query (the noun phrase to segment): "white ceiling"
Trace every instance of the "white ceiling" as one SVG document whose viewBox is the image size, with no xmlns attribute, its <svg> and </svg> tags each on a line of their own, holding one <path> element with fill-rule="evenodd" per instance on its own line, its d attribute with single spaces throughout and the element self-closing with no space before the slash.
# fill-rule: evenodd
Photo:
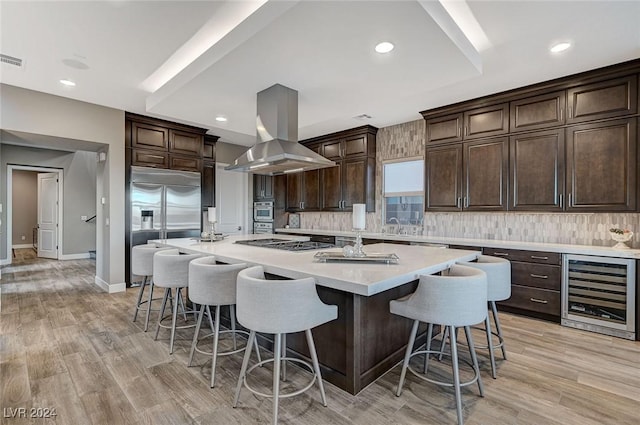
<svg viewBox="0 0 640 425">
<path fill-rule="evenodd" d="M 464 37 L 440 3 L 433 1 L 210 1 L 10 1 L 0 0 L 0 53 L 24 59 L 23 69 L 5 64 L 0 65 L 0 82 L 137 113 L 205 127 L 226 142 L 247 145 L 255 143 L 256 93 L 278 82 L 299 92 L 299 137 L 303 139 L 367 124 L 379 127 L 420 119 L 419 111 L 640 57 L 640 1 L 467 1 L 467 5 L 487 37 L 484 43 Z M 162 86 L 149 88 L 152 75 L 169 59 L 191 50 L 191 63 Z M 375 43 L 387 39 L 397 46 L 390 54 L 380 55 L 372 51 Z M 193 54 L 191 42 L 214 35 L 218 42 Z M 561 54 L 551 54 L 548 49 L 555 41 L 570 40 L 574 47 Z M 64 59 L 73 59 L 89 66 L 84 70 L 63 64 Z M 62 77 L 74 80 L 78 86 L 69 89 L 58 82 Z M 215 121 L 217 114 L 228 117 L 226 124 Z M 363 113 L 373 118 L 365 120 L 353 118 Z"/>
</svg>

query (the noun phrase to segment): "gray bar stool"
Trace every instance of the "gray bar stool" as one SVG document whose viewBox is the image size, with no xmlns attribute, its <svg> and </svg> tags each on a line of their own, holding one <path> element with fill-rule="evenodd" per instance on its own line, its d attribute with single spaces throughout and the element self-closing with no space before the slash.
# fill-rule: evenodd
<svg viewBox="0 0 640 425">
<path fill-rule="evenodd" d="M 212 355 L 211 378 L 211 389 L 215 384 L 215 372 L 217 356 L 234 354 L 242 351 L 249 346 L 237 349 L 236 340 L 236 333 L 242 333 L 248 336 L 248 331 L 236 331 L 235 320 L 235 313 L 237 276 L 240 271 L 246 267 L 246 263 L 234 264 L 217 264 L 214 255 L 193 260 L 189 263 L 189 299 L 194 303 L 200 305 L 199 313 L 191 348 L 188 366 L 191 366 L 195 352 Z M 203 337 L 199 338 L 202 321 L 206 311 L 211 322 L 212 315 L 209 306 L 215 306 L 215 318 L 212 327 L 214 332 Z M 233 343 L 233 350 L 224 352 L 218 352 L 219 337 L 221 333 L 228 333 L 232 333 Z M 220 331 L 220 310 L 222 306 L 230 306 L 231 330 Z M 213 335 L 213 346 L 212 351 L 204 351 L 197 348 L 198 341 Z M 258 360 L 261 361 L 257 341 L 253 340 Z"/>
<path fill-rule="evenodd" d="M 483 271 L 487 274 L 488 288 L 487 298 L 488 300 L 488 307 L 492 313 L 496 329 L 495 333 L 492 332 L 490 318 L 488 313 L 485 322 L 485 329 L 487 340 L 487 346 L 478 346 L 478 348 L 488 348 L 490 359 L 493 379 L 497 377 L 494 349 L 501 348 L 503 359 L 507 359 L 503 336 L 500 324 L 496 305 L 496 301 L 502 301 L 510 298 L 511 294 L 511 264 L 507 259 L 490 256 L 480 255 L 476 262 L 460 262 L 459 264 L 478 269 Z M 498 339 L 498 344 L 494 345 L 492 335 L 495 335 Z"/>
<path fill-rule="evenodd" d="M 170 249 L 157 252 L 154 256 L 153 265 L 153 278 L 155 286 L 165 288 L 162 304 L 158 318 L 154 340 L 157 340 L 160 328 L 170 329 L 171 331 L 169 350 L 169 354 L 173 354 L 173 349 L 176 329 L 182 329 L 194 327 L 196 323 L 176 327 L 178 309 L 178 305 L 182 304 L 184 309 L 183 297 L 180 289 L 188 287 L 188 280 L 189 262 L 201 256 L 198 254 L 181 254 L 178 249 Z M 171 297 L 173 289 L 175 289 L 172 315 L 164 316 L 167 300 Z M 173 319 L 171 325 L 163 325 L 162 321 L 169 318 Z M 185 311 L 185 320 L 187 313 L 196 313 L 193 311 Z"/>
<path fill-rule="evenodd" d="M 272 423 L 277 424 L 279 399 L 297 395 L 309 389 L 317 379 L 323 405 L 327 405 L 323 383 L 311 329 L 337 318 L 337 306 L 324 304 L 318 296 L 314 277 L 294 280 L 265 280 L 263 269 L 260 265 L 242 270 L 238 275 L 237 288 L 237 314 L 239 323 L 250 330 L 248 346 L 254 343 L 256 332 L 274 334 L 274 358 L 262 361 L 247 370 L 251 351 L 246 349 L 232 407 L 237 407 L 241 389 L 244 386 L 252 392 L 261 396 L 273 398 L 273 410 Z M 291 361 L 306 366 L 314 375 L 310 382 L 303 388 L 287 394 L 280 394 L 279 387 L 281 362 Z M 305 331 L 312 364 L 299 359 L 286 357 L 286 344 L 283 346 L 282 341 L 284 334 Z M 250 387 L 247 382 L 247 375 L 255 368 L 268 362 L 273 362 L 273 394 L 262 393 Z M 283 348 L 285 353 L 282 357 Z"/>
<path fill-rule="evenodd" d="M 449 270 L 448 275 L 438 276 L 433 275 L 421 276 L 416 290 L 413 294 L 390 302 L 390 312 L 414 320 L 402 367 L 400 379 L 396 395 L 401 395 L 407 369 L 419 378 L 435 384 L 454 387 L 458 424 L 463 425 L 461 395 L 460 388 L 477 382 L 480 396 L 483 396 L 483 387 L 481 379 L 470 326 L 483 322 L 487 315 L 487 278 L 484 272 L 469 267 L 454 265 Z M 453 383 L 438 381 L 427 377 L 428 363 L 426 359 L 424 375 L 419 374 L 408 364 L 412 356 L 423 354 L 427 360 L 430 353 L 439 353 L 430 347 L 434 324 L 440 324 L 450 330 Z M 460 383 L 458 357 L 455 331 L 456 327 L 464 327 L 475 376 L 470 381 Z M 420 321 L 428 324 L 426 349 L 412 352 Z"/>
<path fill-rule="evenodd" d="M 154 287 L 152 278 L 153 274 L 153 257 L 155 253 L 161 250 L 165 250 L 170 248 L 157 246 L 154 244 L 141 244 L 133 247 L 131 257 L 131 272 L 135 275 L 142 276 L 143 280 L 140 286 L 134 311 L 133 322 L 136 321 L 139 310 L 146 311 L 144 331 L 148 330 L 152 301 L 160 299 L 153 299 L 153 291 Z M 143 301 L 142 299 L 146 285 L 149 285 L 149 292 L 148 299 Z"/>
</svg>

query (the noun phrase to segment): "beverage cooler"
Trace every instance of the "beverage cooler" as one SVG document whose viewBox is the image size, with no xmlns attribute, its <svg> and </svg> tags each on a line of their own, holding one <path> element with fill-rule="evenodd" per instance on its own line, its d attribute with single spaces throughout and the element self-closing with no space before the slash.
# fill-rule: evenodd
<svg viewBox="0 0 640 425">
<path fill-rule="evenodd" d="M 563 325 L 628 339 L 636 339 L 636 265 L 635 260 L 631 259 L 564 254 L 563 259 L 562 313 L 561 323 Z"/>
</svg>

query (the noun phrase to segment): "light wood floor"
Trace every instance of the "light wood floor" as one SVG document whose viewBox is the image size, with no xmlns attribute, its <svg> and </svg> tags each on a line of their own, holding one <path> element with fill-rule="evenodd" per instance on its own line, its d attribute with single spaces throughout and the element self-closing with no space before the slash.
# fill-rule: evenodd
<svg viewBox="0 0 640 425">
<path fill-rule="evenodd" d="M 142 332 L 143 321 L 131 322 L 137 288 L 109 296 L 93 285 L 94 265 L 92 260 L 54 261 L 34 258 L 33 250 L 17 250 L 13 265 L 3 267 L 1 284 L 0 347 L 0 423 L 13 425 L 30 423 L 85 424 L 269 424 L 272 403 L 244 391 L 237 409 L 232 409 L 231 403 L 241 359 L 239 355 L 220 358 L 216 389 L 209 389 L 210 365 L 205 355 L 197 356 L 196 367 L 186 368 L 192 330 L 180 331 L 174 355 L 168 355 L 168 332 L 162 331 L 159 341 L 153 341 L 153 331 Z M 562 327 L 558 325 L 501 313 L 509 359 L 499 362 L 498 380 L 491 379 L 485 354 L 480 353 L 486 397 L 477 397 L 477 387 L 471 386 L 463 390 L 464 415 L 467 424 L 640 424 L 640 343 Z M 401 368 L 397 367 L 355 397 L 327 384 L 328 408 L 321 407 L 317 389 L 281 402 L 280 418 L 282 424 L 447 424 L 456 422 L 452 390 L 422 382 L 410 374 L 401 398 L 394 395 Z M 55 421 L 10 417 L 11 409 L 56 408 Z M 285 387 L 304 382 L 309 375 L 290 366 L 290 380 Z M 270 379 L 269 367 L 257 369 L 258 385 Z M 450 366 L 433 361 L 433 366 L 448 375 Z"/>
</svg>

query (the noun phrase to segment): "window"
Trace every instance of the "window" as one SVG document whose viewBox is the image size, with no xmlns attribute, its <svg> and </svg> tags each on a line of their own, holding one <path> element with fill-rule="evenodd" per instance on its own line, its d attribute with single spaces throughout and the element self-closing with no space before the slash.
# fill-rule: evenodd
<svg viewBox="0 0 640 425">
<path fill-rule="evenodd" d="M 384 207 L 384 224 L 405 225 L 422 225 L 424 210 L 423 206 L 424 202 L 424 160 L 422 158 L 399 161 L 387 162 L 383 164 L 383 185 Z"/>
</svg>

